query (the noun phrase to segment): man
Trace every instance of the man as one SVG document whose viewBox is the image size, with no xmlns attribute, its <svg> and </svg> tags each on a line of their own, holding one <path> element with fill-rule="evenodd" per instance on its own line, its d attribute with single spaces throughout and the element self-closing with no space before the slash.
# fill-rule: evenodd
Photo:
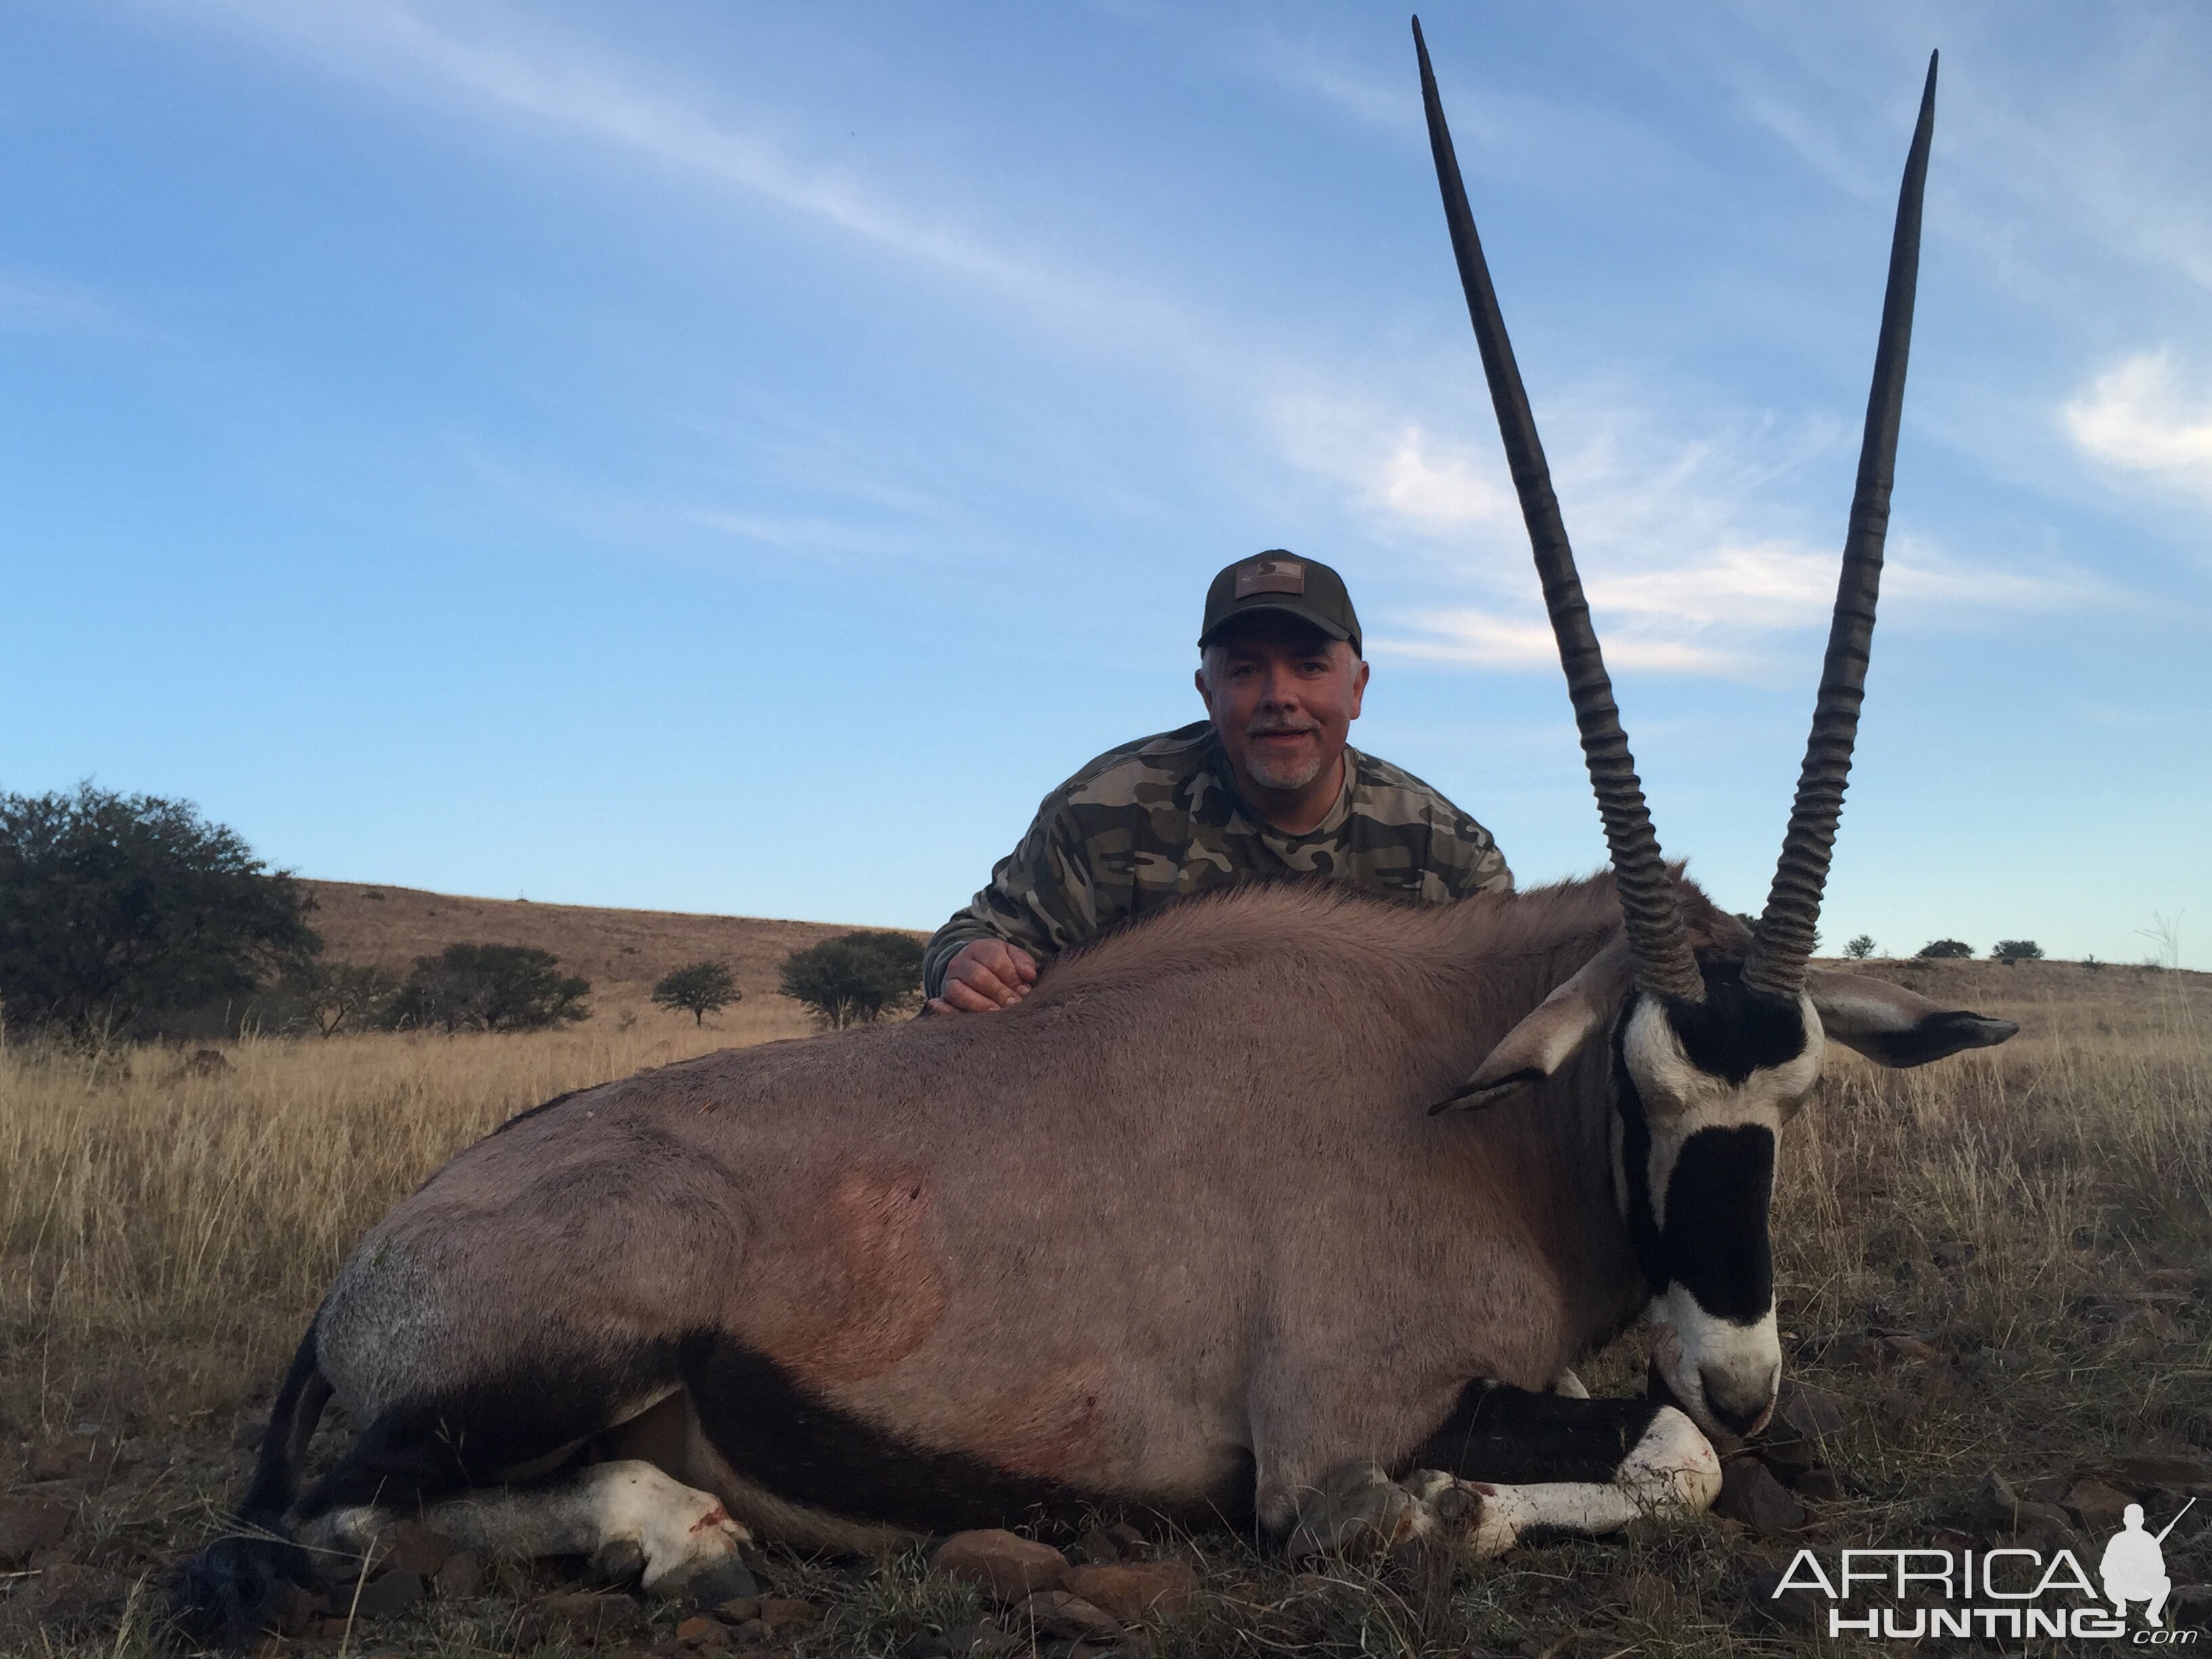
<svg viewBox="0 0 2212 1659">
<path fill-rule="evenodd" d="M 1195 683 L 1210 719 L 1122 746 L 1093 760 L 1045 799 L 1019 846 L 994 868 L 990 884 L 937 932 L 925 951 L 924 981 L 933 1012 L 989 1012 L 1021 1000 L 1051 957 L 1115 924 L 1188 894 L 1243 878 L 1301 874 L 1341 879 L 1364 890 L 1431 904 L 1511 887 L 1512 877 L 1487 830 L 1421 781 L 1346 744 L 1369 679 L 1358 620 L 1342 580 L 1331 568 L 1276 549 L 1221 570 L 1207 591 Z"/>
</svg>

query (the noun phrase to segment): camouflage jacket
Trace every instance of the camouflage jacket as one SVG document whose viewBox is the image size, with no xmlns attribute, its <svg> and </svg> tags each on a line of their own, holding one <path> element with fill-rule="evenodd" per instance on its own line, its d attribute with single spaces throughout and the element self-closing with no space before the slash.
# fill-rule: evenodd
<svg viewBox="0 0 2212 1659">
<path fill-rule="evenodd" d="M 1040 963 L 1119 921 L 1146 913 L 1185 895 L 1249 878 L 1304 873 L 1346 880 L 1361 888 L 1431 904 L 1512 886 L 1512 876 L 1489 832 L 1427 784 L 1389 763 L 1346 746 L 1345 788 L 1331 814 L 1310 833 L 1293 836 L 1273 829 L 1243 805 L 1210 722 L 1202 721 L 1120 747 L 1095 759 L 1046 798 L 1018 848 L 994 867 L 989 884 L 936 932 L 924 955 L 927 994 L 941 994 L 947 963 L 969 941 L 995 936 L 1024 948 Z"/>
</svg>

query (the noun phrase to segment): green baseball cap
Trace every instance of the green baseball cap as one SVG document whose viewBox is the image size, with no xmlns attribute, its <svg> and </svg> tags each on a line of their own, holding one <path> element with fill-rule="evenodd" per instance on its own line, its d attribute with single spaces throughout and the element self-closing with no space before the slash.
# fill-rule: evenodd
<svg viewBox="0 0 2212 1659">
<path fill-rule="evenodd" d="M 1308 623 L 1330 638 L 1349 641 L 1356 654 L 1361 654 L 1362 635 L 1357 616 L 1341 577 L 1328 565 L 1276 548 L 1227 566 L 1213 578 L 1207 592 L 1199 645 L 1203 647 L 1227 627 L 1249 616 L 1266 612 L 1283 613 Z"/>
</svg>

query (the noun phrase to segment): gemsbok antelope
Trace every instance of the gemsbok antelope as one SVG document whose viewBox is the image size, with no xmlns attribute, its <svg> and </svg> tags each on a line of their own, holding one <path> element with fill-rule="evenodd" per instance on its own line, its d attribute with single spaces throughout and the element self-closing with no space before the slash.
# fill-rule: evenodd
<svg viewBox="0 0 2212 1659">
<path fill-rule="evenodd" d="M 1933 61 L 1906 167 L 1840 587 L 1802 779 L 1765 911 L 1748 931 L 1662 862 L 1415 23 L 1424 97 L 1450 234 L 1610 846 L 1609 874 L 1426 910 L 1318 886 L 1254 886 L 1193 900 L 1063 957 L 1015 1008 L 718 1054 L 549 1101 L 459 1154 L 367 1234 L 328 1291 L 283 1385 L 239 1524 L 181 1571 L 173 1616 L 188 1638 L 246 1641 L 316 1549 L 353 1551 L 403 1512 L 476 1549 L 630 1562 L 648 1591 L 710 1600 L 731 1591 L 747 1528 L 800 1546 L 868 1550 L 927 1533 L 1067 1513 L 1091 1501 L 1253 1525 L 1301 1551 L 1424 1536 L 1484 1555 L 1532 1528 L 1613 1529 L 1650 1505 L 1705 1506 L 1719 1485 L 1709 1432 L 1754 1431 L 1770 1413 L 1779 1373 L 1767 1215 L 1779 1128 L 1817 1084 L 1830 1038 L 1893 1066 L 2004 1041 L 2016 1027 L 1808 963 L 1863 694 L 1897 443 L 1933 107 Z M 1651 1398 L 1579 1398 L 1569 1368 L 1649 1310 Z M 333 1396 L 359 1431 L 336 1467 L 301 1493 L 305 1446 Z"/>
</svg>

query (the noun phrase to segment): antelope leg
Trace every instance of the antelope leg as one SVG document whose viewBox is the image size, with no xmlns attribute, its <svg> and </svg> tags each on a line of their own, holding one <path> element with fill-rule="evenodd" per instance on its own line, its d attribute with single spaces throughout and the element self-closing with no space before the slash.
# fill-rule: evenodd
<svg viewBox="0 0 2212 1659">
<path fill-rule="evenodd" d="M 574 1553 L 641 1566 L 643 1587 L 657 1595 L 694 1601 L 720 1600 L 752 1592 L 737 1547 L 750 1535 L 730 1518 L 720 1498 L 683 1485 L 648 1462 L 624 1460 L 592 1465 L 546 1483 L 482 1488 L 425 1504 L 423 1523 L 456 1544 L 489 1555 L 524 1558 Z M 392 1513 L 372 1504 L 332 1509 L 302 1529 L 310 1547 L 361 1552 Z"/>
</svg>

